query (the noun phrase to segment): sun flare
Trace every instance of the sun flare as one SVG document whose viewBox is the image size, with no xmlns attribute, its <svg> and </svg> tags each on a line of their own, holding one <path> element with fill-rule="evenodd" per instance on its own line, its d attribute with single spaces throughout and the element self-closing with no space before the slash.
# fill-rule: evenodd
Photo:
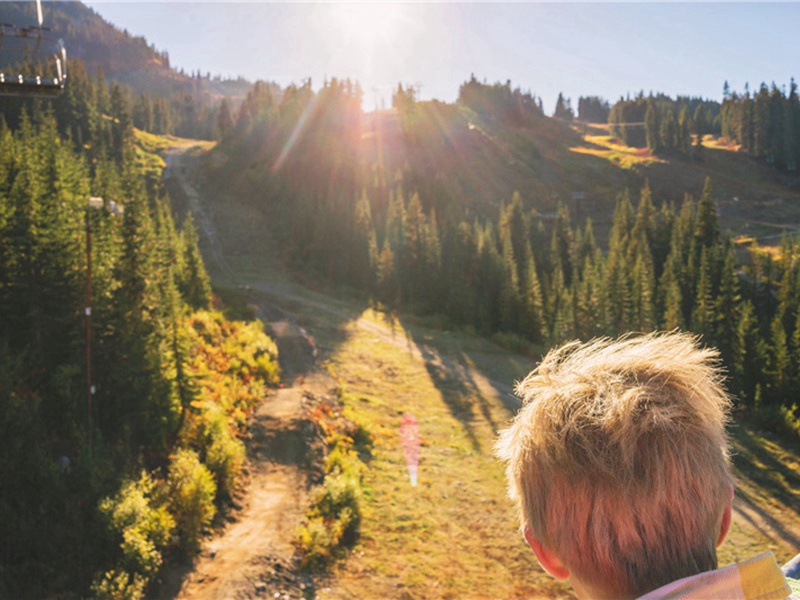
<svg viewBox="0 0 800 600">
<path fill-rule="evenodd" d="M 364 51 L 377 51 L 379 47 L 392 42 L 398 34 L 402 20 L 403 5 L 383 3 L 356 2 L 350 3 L 336 4 L 332 6 L 332 24 L 336 33 L 342 36 L 344 42 L 358 43 Z"/>
</svg>

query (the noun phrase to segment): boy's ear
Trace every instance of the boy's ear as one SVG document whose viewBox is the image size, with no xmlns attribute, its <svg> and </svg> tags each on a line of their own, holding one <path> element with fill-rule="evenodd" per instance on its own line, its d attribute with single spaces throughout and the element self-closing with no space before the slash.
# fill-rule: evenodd
<svg viewBox="0 0 800 600">
<path fill-rule="evenodd" d="M 720 546 L 723 542 L 729 530 L 731 522 L 732 504 L 734 493 L 732 485 L 730 488 L 730 495 L 722 516 L 719 535 L 716 546 Z"/>
<path fill-rule="evenodd" d="M 524 537 L 534 552 L 538 560 L 544 569 L 552 576 L 560 580 L 565 580 L 569 578 L 570 572 L 568 568 L 561 562 L 560 558 L 542 546 L 542 545 L 529 528 L 525 526 L 524 533 Z"/>
</svg>

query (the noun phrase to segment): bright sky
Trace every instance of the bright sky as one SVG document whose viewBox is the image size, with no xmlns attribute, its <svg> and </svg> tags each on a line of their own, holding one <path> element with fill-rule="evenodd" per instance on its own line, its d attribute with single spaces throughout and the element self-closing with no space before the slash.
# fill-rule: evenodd
<svg viewBox="0 0 800 600">
<path fill-rule="evenodd" d="M 391 91 L 399 82 L 421 85 L 421 99 L 456 100 L 459 85 L 474 73 L 479 80 L 507 81 L 542 97 L 549 114 L 560 91 L 571 97 L 575 109 L 580 95 L 599 95 L 613 102 L 621 96 L 641 90 L 719 98 L 726 79 L 734 90 L 741 90 L 747 81 L 753 89 L 763 81 L 787 86 L 792 76 L 800 76 L 797 41 L 800 29 L 800 4 L 782 3 L 430 3 L 352 2 L 348 3 L 184 2 L 129 2 L 92 0 L 85 2 L 112 23 L 169 52 L 172 65 L 190 71 L 275 81 L 282 86 L 311 77 L 316 90 L 326 77 L 357 78 L 365 89 L 365 109 L 373 108 L 375 97 L 390 101 Z"/>
</svg>

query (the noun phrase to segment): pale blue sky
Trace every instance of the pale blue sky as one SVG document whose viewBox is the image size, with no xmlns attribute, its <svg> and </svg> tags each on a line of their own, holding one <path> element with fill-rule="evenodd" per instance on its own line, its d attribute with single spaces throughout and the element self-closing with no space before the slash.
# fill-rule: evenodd
<svg viewBox="0 0 800 600">
<path fill-rule="evenodd" d="M 365 90 L 365 108 L 370 108 L 376 95 L 387 98 L 398 81 L 421 84 L 421 98 L 453 101 L 471 73 L 490 82 L 511 79 L 513 84 L 541 96 L 550 113 L 560 90 L 573 99 L 575 107 L 579 95 L 600 95 L 612 101 L 641 90 L 719 98 L 726 78 L 734 90 L 741 90 L 746 81 L 754 88 L 762 81 L 788 84 L 791 77 L 800 75 L 800 3 L 381 3 L 377 3 L 152 2 L 91 1 L 87 4 L 109 21 L 169 52 L 172 64 L 190 71 L 271 80 L 283 85 L 311 77 L 317 89 L 325 77 L 350 77 L 360 80 Z"/>
</svg>

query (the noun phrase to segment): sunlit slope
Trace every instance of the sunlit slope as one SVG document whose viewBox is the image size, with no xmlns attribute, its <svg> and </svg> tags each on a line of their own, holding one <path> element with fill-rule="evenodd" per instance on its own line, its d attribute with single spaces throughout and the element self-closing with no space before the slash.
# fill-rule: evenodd
<svg viewBox="0 0 800 600">
<path fill-rule="evenodd" d="M 464 106 L 430 102 L 418 104 L 411 123 L 395 110 L 372 113 L 365 118 L 362 149 L 364 162 L 385 173 L 390 182 L 400 171 L 405 173 L 406 187 L 435 203 L 461 204 L 470 207 L 479 214 L 494 217 L 501 202 L 507 203 L 515 191 L 519 191 L 526 204 L 545 214 L 552 212 L 560 200 L 585 216 L 605 215 L 611 211 L 615 193 L 626 185 L 630 175 L 598 157 L 574 153 L 569 149 L 580 142 L 580 136 L 562 123 L 541 115 L 531 115 L 522 122 L 511 124 L 487 115 L 480 115 Z M 587 198 L 576 206 L 573 197 L 585 194 Z"/>
<path fill-rule="evenodd" d="M 609 223 L 615 195 L 627 186 L 634 194 L 648 179 L 656 199 L 679 203 L 687 192 L 698 196 L 706 177 L 712 177 L 723 225 L 738 233 L 753 233 L 758 236 L 779 235 L 783 231 L 794 231 L 800 224 L 800 178 L 782 173 L 707 135 L 699 157 L 677 155 L 655 156 L 645 148 L 632 148 L 609 136 L 602 128 L 580 123 L 569 124 L 544 116 L 529 118 L 525 123 L 510 125 L 454 104 L 420 103 L 416 139 L 403 134 L 396 111 L 377 112 L 367 118 L 364 139 L 373 141 L 372 148 L 365 147 L 365 160 L 379 161 L 382 156 L 389 175 L 406 165 L 410 189 L 472 204 L 494 216 L 501 200 L 507 202 L 513 192 L 518 190 L 526 204 L 546 215 L 561 201 L 581 221 L 590 215 L 601 233 Z"/>
<path fill-rule="evenodd" d="M 699 157 L 652 155 L 647 149 L 631 148 L 610 137 L 603 126 L 564 122 L 536 113 L 511 123 L 486 112 L 480 114 L 458 103 L 416 102 L 411 112 L 392 109 L 353 116 L 320 146 L 314 112 L 305 109 L 299 119 L 234 132 L 206 165 L 211 183 L 227 194 L 232 189 L 253 205 L 287 198 L 286 189 L 308 191 L 317 177 L 319 166 L 335 161 L 335 174 L 322 181 L 326 191 L 357 197 L 365 191 L 375 206 L 388 205 L 390 194 L 401 189 L 406 196 L 418 192 L 424 205 L 442 216 L 497 218 L 500 203 L 508 203 L 513 193 L 519 191 L 526 207 L 535 209 L 547 220 L 560 202 L 566 205 L 578 223 L 590 216 L 600 237 L 608 231 L 616 195 L 626 187 L 635 195 L 648 179 L 656 202 L 669 201 L 679 204 L 686 193 L 699 195 L 706 177 L 711 176 L 720 210 L 721 224 L 737 233 L 779 237 L 782 231 L 794 231 L 800 222 L 800 178 L 782 173 L 708 137 Z"/>
</svg>

